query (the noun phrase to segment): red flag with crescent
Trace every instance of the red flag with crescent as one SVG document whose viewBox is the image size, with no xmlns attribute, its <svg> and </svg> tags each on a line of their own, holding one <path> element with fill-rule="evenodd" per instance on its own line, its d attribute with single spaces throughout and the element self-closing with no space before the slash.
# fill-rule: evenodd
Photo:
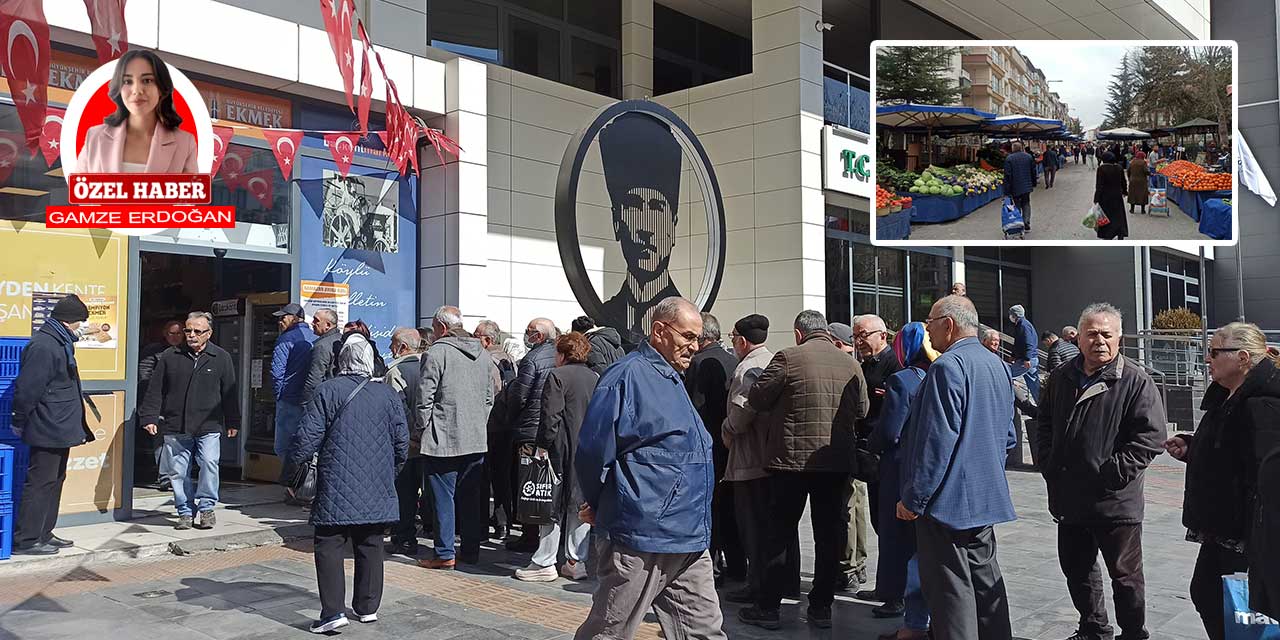
<svg viewBox="0 0 1280 640">
<path fill-rule="evenodd" d="M 357 115 L 361 134 L 368 132 L 368 121 L 372 98 L 372 79 L 373 71 L 370 64 L 369 53 L 372 46 L 362 21 L 357 21 L 359 39 L 362 44 L 362 59 L 360 93 L 357 103 Z"/>
<path fill-rule="evenodd" d="M 294 165 L 304 133 L 300 130 L 278 129 L 263 129 L 264 137 L 271 146 L 283 177 L 287 180 L 292 178 Z"/>
<path fill-rule="evenodd" d="M 41 131 L 40 148 L 46 160 L 47 165 L 51 170 L 59 159 L 61 151 L 60 147 L 63 122 L 66 110 L 53 107 L 48 107 Z"/>
<path fill-rule="evenodd" d="M 211 176 L 217 176 L 224 159 L 226 153 L 230 146 L 235 131 L 232 127 L 218 126 L 216 125 L 212 127 L 214 135 L 214 149 L 212 166 L 210 172 Z"/>
<path fill-rule="evenodd" d="M 273 197 L 275 174 L 269 168 L 243 174 L 243 187 L 266 208 L 271 208 L 273 204 Z"/>
<path fill-rule="evenodd" d="M 124 12 L 126 0 L 84 0 L 91 25 L 91 32 L 99 62 L 104 64 L 121 56 L 128 48 L 127 31 Z"/>
<path fill-rule="evenodd" d="M 245 175 L 246 161 L 244 149 L 235 149 L 227 152 L 224 157 L 223 165 L 221 169 L 220 175 L 226 188 L 233 191 L 244 187 L 246 178 Z"/>
<path fill-rule="evenodd" d="M 320 0 L 321 11 L 326 31 L 343 81 L 344 91 L 349 108 L 355 109 L 352 96 L 354 75 L 354 55 L 352 42 L 353 32 L 353 18 L 354 8 L 351 0 Z"/>
<path fill-rule="evenodd" d="M 324 138 L 339 169 L 341 176 L 347 177 L 355 151 L 355 142 L 360 136 L 359 132 L 327 133 Z"/>
<path fill-rule="evenodd" d="M 0 186 L 7 185 L 10 176 L 21 159 L 21 148 L 24 142 L 22 135 L 17 132 L 7 131 L 0 131 Z"/>
<path fill-rule="evenodd" d="M 8 82 L 20 120 L 24 128 L 26 145 L 33 155 L 39 150 L 41 134 L 46 112 L 51 50 L 50 45 L 50 29 L 44 14 L 41 0 L 6 0 L 0 3 L 0 33 L 4 38 L 4 47 L 0 48 L 0 68 Z"/>
</svg>

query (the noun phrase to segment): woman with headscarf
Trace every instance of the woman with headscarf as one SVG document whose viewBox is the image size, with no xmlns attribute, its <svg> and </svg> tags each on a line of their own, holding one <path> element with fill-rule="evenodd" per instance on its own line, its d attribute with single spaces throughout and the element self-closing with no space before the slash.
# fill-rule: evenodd
<svg viewBox="0 0 1280 640">
<path fill-rule="evenodd" d="M 409 437 L 403 402 L 388 385 L 369 383 L 374 372 L 375 353 L 369 341 L 358 331 L 345 340 L 337 358 L 338 375 L 318 385 L 291 448 L 290 464 L 301 465 L 318 453 L 315 496 L 310 521 L 314 528 L 314 555 L 322 607 L 320 617 L 309 629 L 314 633 L 326 633 L 347 625 L 343 560 L 344 548 L 352 548 L 355 564 L 352 609 L 360 623 L 376 622 L 383 589 L 383 532 L 387 524 L 400 520 L 394 479 L 406 461 Z"/>
<path fill-rule="evenodd" d="M 1141 206 L 1140 214 L 1146 214 L 1149 194 L 1149 178 L 1151 174 L 1150 168 L 1146 159 L 1146 153 L 1138 150 L 1133 161 L 1129 163 L 1127 171 L 1128 185 L 1128 199 L 1130 206 L 1129 212 L 1133 213 L 1133 206 Z"/>
<path fill-rule="evenodd" d="M 881 636 L 882 640 L 914 640 L 926 638 L 929 626 L 929 614 L 921 589 L 915 554 L 916 550 L 914 523 L 896 518 L 896 506 L 899 502 L 901 489 L 899 447 L 915 399 L 929 365 L 939 354 L 931 347 L 924 323 L 908 323 L 896 335 L 892 344 L 893 351 L 903 368 L 890 376 L 880 414 L 870 437 L 870 448 L 880 453 L 879 514 L 880 554 L 877 567 L 877 596 L 886 603 L 872 610 L 874 616 L 887 617 L 904 613 L 904 629 Z"/>
<path fill-rule="evenodd" d="M 1251 566 L 1249 551 L 1260 551 L 1262 536 L 1251 535 L 1253 524 L 1262 511 L 1258 481 L 1259 459 L 1255 446 L 1257 430 L 1280 422 L 1280 367 L 1268 352 L 1265 335 L 1254 325 L 1235 321 L 1214 332 L 1206 357 L 1212 382 L 1201 401 L 1205 413 L 1194 434 L 1178 434 L 1165 443 L 1166 450 L 1175 458 L 1187 463 L 1184 502 L 1183 523 L 1187 528 L 1187 540 L 1201 544 L 1190 584 L 1190 596 L 1211 640 L 1220 640 L 1226 635 L 1221 577 L 1253 568 L 1252 573 L 1263 573 L 1260 566 Z M 1271 585 L 1273 589 L 1277 579 L 1273 574 Z"/>
<path fill-rule="evenodd" d="M 1127 217 L 1124 207 L 1124 198 L 1127 191 L 1125 172 L 1117 163 L 1117 159 L 1114 153 L 1108 152 L 1102 155 L 1102 163 L 1097 170 L 1095 191 L 1093 202 L 1100 205 L 1110 223 L 1096 227 L 1097 238 L 1124 240 L 1128 235 Z"/>
<path fill-rule="evenodd" d="M 573 459 L 586 409 L 600 377 L 585 364 L 592 346 L 584 334 L 574 331 L 555 340 L 555 368 L 548 373 L 544 386 L 540 414 L 540 423 L 535 442 L 537 456 L 550 458 L 552 468 L 561 480 L 557 506 L 558 521 L 554 524 L 541 524 L 539 546 L 527 568 L 515 570 L 515 578 L 524 581 L 553 581 L 562 576 L 571 580 L 584 580 L 587 576 L 586 564 L 590 527 L 580 519 L 579 508 L 584 502 L 580 486 L 573 474 Z M 555 564 L 561 552 L 567 560 L 558 573 Z"/>
</svg>

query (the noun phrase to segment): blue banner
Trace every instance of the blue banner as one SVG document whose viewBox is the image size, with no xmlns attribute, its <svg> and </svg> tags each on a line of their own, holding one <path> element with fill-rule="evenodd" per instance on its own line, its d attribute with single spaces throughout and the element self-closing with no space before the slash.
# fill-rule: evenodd
<svg viewBox="0 0 1280 640">
<path fill-rule="evenodd" d="M 394 168 L 387 170 L 352 165 L 348 177 L 341 177 L 333 160 L 302 157 L 302 174 L 299 186 L 302 195 L 300 257 L 300 277 L 303 303 L 309 318 L 318 308 L 332 308 L 338 313 L 340 325 L 359 319 L 368 325 L 379 351 L 389 360 L 390 337 L 397 326 L 416 327 L 418 248 L 417 177 L 399 177 Z"/>
</svg>

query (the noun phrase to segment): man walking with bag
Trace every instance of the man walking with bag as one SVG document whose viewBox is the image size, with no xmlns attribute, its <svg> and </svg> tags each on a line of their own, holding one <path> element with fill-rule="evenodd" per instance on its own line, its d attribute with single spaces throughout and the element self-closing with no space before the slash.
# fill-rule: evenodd
<svg viewBox="0 0 1280 640">
<path fill-rule="evenodd" d="M 1022 212 L 1025 230 L 1030 232 L 1032 223 L 1030 194 L 1034 189 L 1037 182 L 1034 157 L 1024 151 L 1022 143 L 1016 142 L 1012 146 L 1012 153 L 1005 159 L 1004 172 L 1004 185 L 1005 193 Z"/>
</svg>

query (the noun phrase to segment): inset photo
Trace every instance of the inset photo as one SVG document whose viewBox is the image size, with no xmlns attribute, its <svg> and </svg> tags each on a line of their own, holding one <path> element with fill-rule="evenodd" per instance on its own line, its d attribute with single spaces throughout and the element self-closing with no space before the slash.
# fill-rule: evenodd
<svg viewBox="0 0 1280 640">
<path fill-rule="evenodd" d="M 993 245 L 1007 242 L 1036 245 L 1167 244 L 1234 245 L 1239 235 L 1233 208 L 1234 170 L 1236 43 L 1227 41 L 1083 41 L 917 42 L 878 41 L 873 44 L 872 99 L 875 111 L 871 125 L 877 200 L 871 216 L 873 242 L 888 245 Z"/>
</svg>

